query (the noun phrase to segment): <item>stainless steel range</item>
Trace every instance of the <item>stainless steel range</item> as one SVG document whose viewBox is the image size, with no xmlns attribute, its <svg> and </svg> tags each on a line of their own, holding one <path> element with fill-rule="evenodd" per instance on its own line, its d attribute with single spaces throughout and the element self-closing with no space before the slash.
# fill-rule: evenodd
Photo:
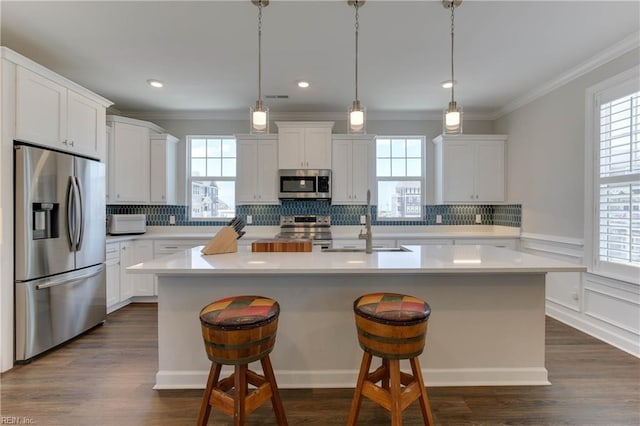
<svg viewBox="0 0 640 426">
<path fill-rule="evenodd" d="M 331 217 L 328 215 L 293 215 L 289 216 L 281 216 L 280 223 L 280 233 L 276 235 L 276 238 L 285 239 L 311 239 L 313 244 L 321 246 L 323 248 L 331 248 L 332 244 L 331 225 Z"/>
</svg>

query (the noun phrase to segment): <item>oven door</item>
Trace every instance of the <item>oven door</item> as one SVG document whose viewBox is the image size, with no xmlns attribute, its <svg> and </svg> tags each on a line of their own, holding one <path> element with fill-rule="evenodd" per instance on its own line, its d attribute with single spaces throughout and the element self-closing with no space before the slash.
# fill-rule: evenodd
<svg viewBox="0 0 640 426">
<path fill-rule="evenodd" d="M 279 194 L 279 198 L 289 199 L 294 198 L 317 198 L 317 176 L 280 176 Z"/>
</svg>

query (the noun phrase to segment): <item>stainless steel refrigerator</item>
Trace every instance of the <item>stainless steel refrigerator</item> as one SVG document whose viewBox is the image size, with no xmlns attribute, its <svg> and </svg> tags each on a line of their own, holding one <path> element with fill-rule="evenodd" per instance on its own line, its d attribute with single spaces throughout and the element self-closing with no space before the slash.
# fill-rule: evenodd
<svg viewBox="0 0 640 426">
<path fill-rule="evenodd" d="M 31 146 L 15 144 L 14 148 L 15 170 L 15 344 L 15 361 L 24 361 L 76 336 L 106 319 L 105 233 L 105 166 L 97 161 Z"/>
</svg>

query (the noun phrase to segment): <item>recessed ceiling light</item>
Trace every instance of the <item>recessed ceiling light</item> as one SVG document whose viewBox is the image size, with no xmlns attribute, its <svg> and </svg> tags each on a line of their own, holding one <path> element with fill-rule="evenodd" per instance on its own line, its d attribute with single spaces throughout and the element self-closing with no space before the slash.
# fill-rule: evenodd
<svg viewBox="0 0 640 426">
<path fill-rule="evenodd" d="M 164 83 L 158 80 L 152 79 L 147 80 L 147 81 L 149 85 L 155 88 L 162 88 L 164 85 Z"/>
<path fill-rule="evenodd" d="M 443 88 L 448 89 L 454 86 L 455 85 L 457 85 L 457 81 L 453 79 L 453 83 L 451 80 L 447 80 L 440 83 Z"/>
<path fill-rule="evenodd" d="M 306 81 L 300 81 L 297 83 L 298 87 L 303 88 L 308 88 L 310 84 Z"/>
</svg>

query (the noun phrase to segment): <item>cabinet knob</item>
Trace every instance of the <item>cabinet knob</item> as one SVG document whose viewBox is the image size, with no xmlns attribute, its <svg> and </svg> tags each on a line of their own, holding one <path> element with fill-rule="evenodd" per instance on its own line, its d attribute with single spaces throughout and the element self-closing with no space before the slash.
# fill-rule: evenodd
<svg viewBox="0 0 640 426">
<path fill-rule="evenodd" d="M 473 199 L 474 199 L 474 195 L 471 195 L 470 198 Z"/>
<path fill-rule="evenodd" d="M 74 145 L 74 141 L 70 140 L 72 141 L 69 141 L 69 144 L 72 148 Z"/>
<path fill-rule="evenodd" d="M 64 145 L 68 145 L 68 141 L 66 139 L 62 141 L 63 146 Z"/>
<path fill-rule="evenodd" d="M 164 194 L 161 198 L 164 200 L 165 198 Z"/>
</svg>

